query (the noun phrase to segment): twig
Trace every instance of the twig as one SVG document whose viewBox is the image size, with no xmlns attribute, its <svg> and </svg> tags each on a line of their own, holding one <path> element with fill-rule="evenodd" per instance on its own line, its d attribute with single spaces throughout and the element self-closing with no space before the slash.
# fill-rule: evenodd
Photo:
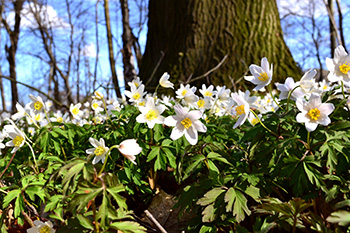
<svg viewBox="0 0 350 233">
<path fill-rule="evenodd" d="M 55 99 L 51 97 L 45 93 L 38 89 L 29 85 L 13 79 L 9 77 L 1 75 L 0 76 L 2 78 L 4 78 L 22 85 L 27 87 L 38 92 L 39 93 L 43 95 L 54 102 L 58 105 L 62 107 L 66 107 L 67 109 L 69 108 Z"/>
<path fill-rule="evenodd" d="M 1 178 L 4 174 L 10 165 L 12 161 L 13 160 L 16 153 L 17 152 L 14 152 L 9 162 L 1 174 L 0 177 Z"/>
<path fill-rule="evenodd" d="M 147 81 L 145 85 L 146 86 L 148 86 L 151 81 L 153 78 L 153 77 L 158 69 L 159 66 L 163 60 L 164 56 L 165 56 L 165 52 L 161 51 L 161 56 L 157 64 L 152 73 L 150 77 Z"/>
<path fill-rule="evenodd" d="M 149 219 L 153 222 L 162 233 L 167 233 L 167 232 L 161 225 L 148 210 L 145 210 L 144 212 Z"/>
<path fill-rule="evenodd" d="M 194 78 L 191 80 L 187 80 L 186 84 L 187 82 L 187 84 L 198 80 L 203 78 L 207 76 L 218 69 L 224 62 L 227 59 L 228 55 L 229 54 L 226 54 L 217 66 L 216 66 L 205 73 L 204 74 Z"/>
</svg>

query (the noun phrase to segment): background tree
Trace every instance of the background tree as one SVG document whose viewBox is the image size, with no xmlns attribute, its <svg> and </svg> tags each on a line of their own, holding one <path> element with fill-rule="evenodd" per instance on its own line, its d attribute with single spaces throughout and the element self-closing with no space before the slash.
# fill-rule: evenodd
<svg viewBox="0 0 350 233">
<path fill-rule="evenodd" d="M 9 65 L 9 71 L 11 82 L 12 108 L 12 112 L 17 111 L 15 106 L 19 99 L 18 97 L 17 82 L 16 84 L 17 79 L 16 66 L 16 54 L 17 50 L 20 31 L 21 13 L 23 6 L 24 0 L 17 0 L 12 2 L 15 15 L 14 26 L 12 30 L 9 24 L 4 17 L 1 21 L 9 37 L 10 41 L 9 45 L 6 44 L 5 47 L 6 54 Z M 3 12 L 3 8 L 5 5 L 5 1 L 1 1 L 1 12 Z"/>
<path fill-rule="evenodd" d="M 185 83 L 190 83 L 198 86 L 202 83 L 218 85 L 225 85 L 230 88 L 234 87 L 247 73 L 249 64 L 260 64 L 261 57 L 267 57 L 270 62 L 274 64 L 274 79 L 279 82 L 289 76 L 298 78 L 301 73 L 284 41 L 280 23 L 276 0 L 234 0 L 215 1 L 209 0 L 180 0 L 176 1 L 168 0 L 161 1 L 149 0 L 149 14 L 147 44 L 140 71 L 140 76 L 148 86 L 155 87 L 161 74 L 166 71 L 170 73 L 171 77 Z M 227 58 L 218 69 L 201 79 L 197 78 L 219 64 L 227 54 Z"/>
</svg>

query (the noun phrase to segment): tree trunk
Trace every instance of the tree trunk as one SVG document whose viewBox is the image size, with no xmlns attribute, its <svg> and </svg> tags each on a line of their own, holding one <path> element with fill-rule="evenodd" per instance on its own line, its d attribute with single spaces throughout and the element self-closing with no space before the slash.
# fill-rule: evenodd
<svg viewBox="0 0 350 233">
<path fill-rule="evenodd" d="M 225 85 L 230 88 L 235 87 L 244 83 L 243 76 L 248 74 L 250 64 L 260 65 L 261 57 L 267 57 L 270 63 L 274 64 L 274 81 L 281 81 L 290 76 L 296 78 L 301 77 L 301 71 L 298 67 L 284 41 L 276 1 L 272 0 L 161 0 L 149 0 L 149 14 L 147 44 L 139 75 L 148 88 L 157 86 L 159 79 L 164 72 L 169 72 L 171 76 L 171 81 L 178 81 L 198 86 L 204 83 L 218 85 Z M 227 57 L 219 68 L 200 79 L 197 78 L 218 65 L 226 55 Z"/>
<path fill-rule="evenodd" d="M 336 35 L 336 30 L 337 30 L 334 26 L 332 22 L 332 18 L 334 21 L 334 9 L 333 0 L 328 0 L 329 12 L 329 21 L 330 37 L 330 41 L 331 57 L 335 56 L 334 55 L 334 51 L 337 46 Z"/>
<path fill-rule="evenodd" d="M 16 58 L 17 46 L 19 37 L 20 29 L 21 14 L 20 13 L 23 7 L 24 0 L 18 0 L 13 2 L 14 9 L 15 13 L 15 20 L 14 29 L 12 30 L 11 31 L 10 27 L 5 19 L 1 19 L 4 26 L 9 36 L 11 44 L 9 48 L 6 44 L 5 46 L 5 50 L 7 55 L 7 59 L 9 64 L 9 70 L 11 81 L 12 108 L 12 112 L 16 112 L 17 111 L 16 106 L 16 104 L 19 100 L 16 79 L 17 81 L 16 68 Z"/>
<path fill-rule="evenodd" d="M 118 79 L 116 71 L 114 54 L 113 47 L 113 43 L 111 29 L 110 23 L 109 8 L 109 0 L 104 0 L 104 10 L 106 22 L 106 27 L 108 43 L 109 58 L 111 71 L 112 77 L 112 79 L 117 97 L 121 98 L 121 94 L 119 86 Z"/>
<path fill-rule="evenodd" d="M 132 51 L 134 36 L 133 36 L 129 21 L 129 13 L 128 0 L 120 0 L 122 15 L 123 32 L 122 36 L 123 46 L 122 52 L 123 56 L 123 61 L 124 71 L 123 69 L 125 85 L 126 86 L 128 82 L 132 82 L 133 79 L 136 78 L 136 71 L 134 65 L 134 59 Z"/>
</svg>

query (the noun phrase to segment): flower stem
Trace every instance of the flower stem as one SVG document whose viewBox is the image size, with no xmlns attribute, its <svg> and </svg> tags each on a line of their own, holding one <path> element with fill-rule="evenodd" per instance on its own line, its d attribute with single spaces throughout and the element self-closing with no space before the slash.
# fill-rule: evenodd
<svg viewBox="0 0 350 233">
<path fill-rule="evenodd" d="M 283 110 L 283 109 L 276 100 L 275 97 L 275 95 L 273 95 L 272 90 L 271 83 L 269 86 L 268 84 L 269 91 L 271 96 L 273 100 L 279 108 Z"/>
<path fill-rule="evenodd" d="M 251 109 L 250 110 L 258 120 L 259 122 L 265 129 L 276 137 L 278 138 L 279 136 L 274 132 L 265 126 L 261 120 L 255 112 Z"/>
<path fill-rule="evenodd" d="M 36 172 L 37 175 L 39 172 L 39 171 L 37 163 L 34 152 L 30 144 L 26 141 L 25 142 L 29 147 L 32 153 L 35 166 L 35 167 L 34 171 Z"/>
<path fill-rule="evenodd" d="M 112 149 L 120 147 L 118 146 L 120 145 L 115 145 L 111 147 L 110 147 L 107 153 L 106 154 L 105 160 L 103 165 L 97 176 L 100 176 L 105 168 L 108 158 L 109 155 Z"/>
<path fill-rule="evenodd" d="M 344 99 L 346 99 L 346 97 L 344 91 L 344 84 L 342 80 L 341 82 L 342 94 Z"/>
<path fill-rule="evenodd" d="M 308 130 L 307 139 L 307 146 L 308 148 L 306 149 L 310 150 L 311 146 L 310 145 L 310 133 Z"/>
</svg>

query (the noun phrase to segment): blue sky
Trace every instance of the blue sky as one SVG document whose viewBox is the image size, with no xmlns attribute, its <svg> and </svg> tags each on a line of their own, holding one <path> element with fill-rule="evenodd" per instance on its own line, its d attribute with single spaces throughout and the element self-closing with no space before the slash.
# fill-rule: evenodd
<svg viewBox="0 0 350 233">
<path fill-rule="evenodd" d="M 290 48 L 294 58 L 301 66 L 305 70 L 312 68 L 318 67 L 315 57 L 307 51 L 310 47 L 312 40 L 311 30 L 309 30 L 311 23 L 305 15 L 310 14 L 310 6 L 305 3 L 310 1 L 295 0 L 291 1 L 278 0 L 279 9 L 281 18 L 290 13 L 296 13 L 300 15 L 299 17 L 287 16 L 282 22 L 286 43 Z M 17 72 L 19 81 L 29 84 L 44 90 L 47 85 L 47 81 L 44 77 L 48 75 L 48 65 L 36 57 L 40 56 L 47 59 L 39 37 L 34 35 L 39 33 L 32 30 L 32 26 L 34 20 L 27 12 L 30 6 L 26 3 L 22 20 L 21 33 L 17 57 Z M 85 27 L 84 40 L 81 45 L 86 63 L 93 67 L 95 62 L 96 55 L 95 18 L 95 7 L 96 1 L 92 0 L 88 0 L 82 1 L 82 4 L 75 0 L 70 8 L 73 9 L 73 18 L 79 14 L 79 9 L 83 11 L 81 18 L 74 21 L 75 26 L 74 39 L 78 41 L 82 37 L 82 32 L 80 28 Z M 69 29 L 67 9 L 64 1 L 58 0 L 48 0 L 48 5 L 45 9 L 46 14 L 42 16 L 53 25 L 55 38 L 56 47 L 55 51 L 59 58 L 64 59 L 68 58 L 67 44 L 69 44 L 70 29 Z M 99 30 L 99 41 L 100 47 L 98 73 L 99 81 L 98 85 L 102 85 L 106 86 L 110 73 L 106 35 L 104 20 L 103 6 L 101 2 L 98 6 Z M 112 32 L 114 37 L 114 49 L 117 60 L 117 69 L 118 77 L 121 79 L 120 86 L 124 85 L 122 81 L 122 54 L 119 52 L 122 44 L 121 39 L 122 32 L 121 15 L 119 8 L 119 1 L 112 0 L 110 3 L 110 8 Z M 144 10 L 142 15 L 139 14 L 139 5 L 143 0 L 130 0 L 130 21 L 135 35 L 139 35 L 139 41 L 143 51 L 146 43 L 147 29 L 146 23 L 140 28 L 139 21 L 144 22 L 146 19 Z M 320 24 L 327 25 L 328 18 L 323 4 L 323 0 L 313 0 L 317 3 L 314 13 L 316 21 Z M 330 57 L 329 43 L 327 27 L 322 27 L 319 34 L 322 47 L 321 54 L 323 58 Z M 3 74 L 7 75 L 8 66 L 5 56 L 4 46 L 7 41 L 6 33 L 1 30 L 0 59 Z M 344 17 L 345 35 L 349 35 L 350 29 L 348 25 L 350 14 L 348 4 L 342 4 Z M 18 84 L 21 95 L 20 100 L 24 103 L 28 102 L 27 94 L 33 93 L 33 91 Z M 10 83 L 5 81 L 6 98 L 8 102 L 10 99 Z M 79 71 L 81 77 L 87 76 L 87 70 L 81 69 Z M 6 14 L 10 22 L 13 17 L 13 13 Z M 110 97 L 115 97 L 112 89 Z M 75 58 L 77 58 L 77 52 L 75 52 Z M 347 46 L 349 49 L 350 45 L 348 42 Z M 72 85 L 74 89 L 77 85 Z"/>
</svg>

